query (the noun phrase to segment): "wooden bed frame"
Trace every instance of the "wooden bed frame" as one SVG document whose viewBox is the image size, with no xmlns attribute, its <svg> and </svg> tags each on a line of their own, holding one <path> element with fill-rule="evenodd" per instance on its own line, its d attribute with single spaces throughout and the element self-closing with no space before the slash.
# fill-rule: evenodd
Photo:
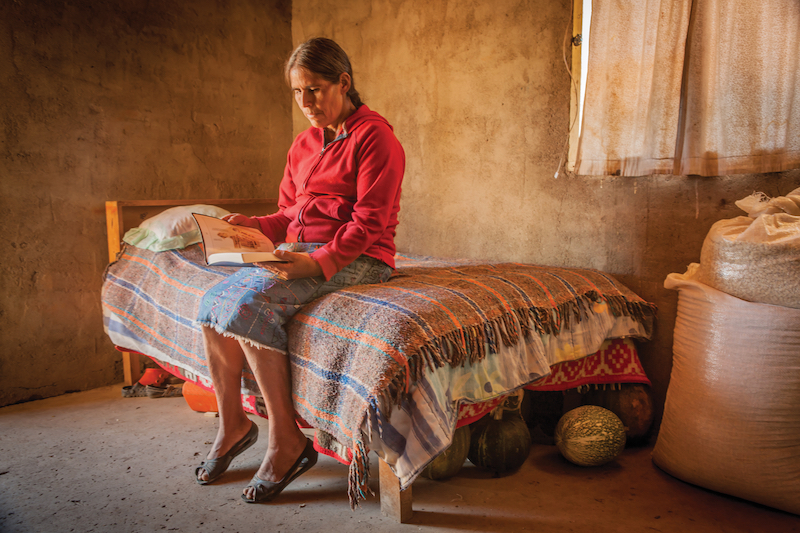
<svg viewBox="0 0 800 533">
<path fill-rule="evenodd" d="M 122 247 L 122 238 L 127 230 L 139 226 L 141 222 L 171 207 L 200 204 L 215 205 L 231 211 L 251 216 L 269 214 L 277 211 L 277 199 L 273 198 L 263 199 L 209 199 L 105 201 L 109 262 L 115 261 Z M 379 463 L 379 489 L 382 514 L 401 523 L 407 523 L 412 518 L 412 492 L 410 486 L 404 491 L 400 491 L 400 482 L 389 465 L 380 458 Z M 138 352 L 128 352 L 123 350 L 122 354 L 125 385 L 133 385 L 141 378 L 141 362 Z"/>
<path fill-rule="evenodd" d="M 152 200 L 110 201 L 105 202 L 109 262 L 115 261 L 122 247 L 122 239 L 126 231 L 139 226 L 141 222 L 171 207 L 200 204 L 215 205 L 233 212 L 237 212 L 251 216 L 267 214 L 277 211 L 277 199 L 268 198 L 263 200 L 245 199 Z M 132 385 L 140 379 L 141 373 L 139 353 L 122 352 L 125 385 Z"/>
</svg>

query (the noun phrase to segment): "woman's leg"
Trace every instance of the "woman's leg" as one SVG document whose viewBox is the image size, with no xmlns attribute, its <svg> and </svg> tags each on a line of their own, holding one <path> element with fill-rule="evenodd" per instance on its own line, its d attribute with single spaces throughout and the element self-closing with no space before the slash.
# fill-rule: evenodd
<svg viewBox="0 0 800 533">
<path fill-rule="evenodd" d="M 268 448 L 257 474 L 262 481 L 279 482 L 303 453 L 307 440 L 296 424 L 291 392 L 291 376 L 288 356 L 281 351 L 255 348 L 246 343 L 218 334 L 213 327 L 202 327 L 206 354 L 220 409 L 220 429 L 208 459 L 214 459 L 224 455 L 247 434 L 250 424 L 241 405 L 240 391 L 241 373 L 245 363 L 249 364 L 264 398 L 270 426 Z M 387 279 L 393 270 L 376 259 L 360 257 L 326 282 L 321 277 L 281 281 L 267 272 L 254 269 L 241 269 L 208 291 L 202 300 L 197 319 L 200 324 L 211 325 L 264 344 L 286 347 L 286 334 L 283 326 L 305 303 L 330 292 L 359 283 L 377 283 Z M 254 488 L 245 488 L 245 497 L 251 500 Z M 201 472 L 201 481 L 208 475 Z"/>
<path fill-rule="evenodd" d="M 304 450 L 306 443 L 306 437 L 296 424 L 295 413 L 291 395 L 291 373 L 288 355 L 275 350 L 261 349 L 243 343 L 239 345 L 244 353 L 264 398 L 269 421 L 269 435 L 268 448 L 257 474 L 262 480 L 276 482 L 282 479 Z M 249 499 L 253 499 L 254 487 L 246 487 L 243 493 Z"/>
<path fill-rule="evenodd" d="M 247 417 L 241 402 L 241 379 L 245 361 L 245 357 L 240 345 L 236 339 L 225 337 L 209 327 L 201 327 L 205 348 L 206 357 L 218 404 L 220 419 L 219 429 L 211 451 L 207 454 L 207 459 L 215 459 L 227 453 L 232 447 L 236 443 L 245 436 L 250 429 L 251 423 Z M 197 477 L 201 480 L 208 481 L 208 473 L 202 470 Z"/>
</svg>

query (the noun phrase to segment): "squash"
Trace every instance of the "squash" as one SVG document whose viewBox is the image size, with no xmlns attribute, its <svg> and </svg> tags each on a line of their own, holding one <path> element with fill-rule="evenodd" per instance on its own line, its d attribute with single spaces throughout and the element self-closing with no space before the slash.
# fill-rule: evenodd
<svg viewBox="0 0 800 533">
<path fill-rule="evenodd" d="M 451 445 L 443 452 L 431 461 L 425 468 L 421 474 L 424 477 L 435 480 L 446 479 L 457 475 L 467 458 L 470 446 L 471 429 L 469 425 L 465 425 L 455 430 Z"/>
<path fill-rule="evenodd" d="M 610 388 L 591 390 L 586 394 L 584 404 L 602 406 L 611 411 L 619 417 L 626 429 L 627 444 L 646 444 L 648 439 L 654 416 L 653 398 L 651 388 L 644 384 L 621 384 L 618 389 Z"/>
<path fill-rule="evenodd" d="M 520 413 L 520 406 L 523 395 L 522 391 L 509 397 L 504 404 L 494 410 L 491 414 L 473 425 L 472 434 L 468 456 L 469 460 L 478 467 L 493 470 L 498 475 L 518 469 L 526 460 L 530 453 L 532 442 L 530 432 Z"/>
<path fill-rule="evenodd" d="M 602 407 L 587 405 L 570 410 L 562 417 L 556 427 L 554 437 L 556 447 L 565 458 L 576 465 L 585 466 L 597 466 L 608 463 L 618 457 L 625 447 L 626 439 L 625 427 L 619 418 L 611 411 Z"/>
</svg>

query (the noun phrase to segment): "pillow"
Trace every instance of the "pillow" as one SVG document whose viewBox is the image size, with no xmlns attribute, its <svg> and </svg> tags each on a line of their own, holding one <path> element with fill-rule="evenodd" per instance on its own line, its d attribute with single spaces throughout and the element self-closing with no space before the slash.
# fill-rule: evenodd
<svg viewBox="0 0 800 533">
<path fill-rule="evenodd" d="M 134 246 L 157 252 L 183 248 L 201 241 L 200 232 L 191 214 L 198 213 L 220 218 L 230 212 L 217 206 L 199 204 L 186 206 L 179 206 L 168 209 L 144 221 L 139 227 L 128 230 L 123 237 L 123 241 Z"/>
</svg>

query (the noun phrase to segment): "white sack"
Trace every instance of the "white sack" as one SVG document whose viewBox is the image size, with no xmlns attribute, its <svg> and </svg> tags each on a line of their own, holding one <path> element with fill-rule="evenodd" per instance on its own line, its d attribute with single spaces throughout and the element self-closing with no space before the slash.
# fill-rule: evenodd
<svg viewBox="0 0 800 533">
<path fill-rule="evenodd" d="M 800 310 L 744 301 L 709 287 L 692 278 L 697 265 L 692 265 L 686 275 L 670 274 L 665 281 L 665 288 L 679 290 L 677 318 L 674 332 L 673 365 L 661 426 L 653 454 L 653 462 L 669 474 L 690 483 L 800 515 Z"/>
<path fill-rule="evenodd" d="M 735 204 L 744 211 L 748 213 L 748 216 L 754 219 L 763 214 L 767 214 L 786 213 L 790 215 L 800 215 L 800 187 L 782 197 L 770 198 L 763 193 L 759 192 L 754 193 L 745 198 L 735 202 Z"/>
<path fill-rule="evenodd" d="M 718 221 L 711 228 L 703 244 L 699 269 L 697 273 L 698 281 L 729 294 L 748 301 L 800 308 L 800 189 L 796 189 L 786 196 L 771 199 L 758 192 L 735 203 L 750 215 Z"/>
</svg>

